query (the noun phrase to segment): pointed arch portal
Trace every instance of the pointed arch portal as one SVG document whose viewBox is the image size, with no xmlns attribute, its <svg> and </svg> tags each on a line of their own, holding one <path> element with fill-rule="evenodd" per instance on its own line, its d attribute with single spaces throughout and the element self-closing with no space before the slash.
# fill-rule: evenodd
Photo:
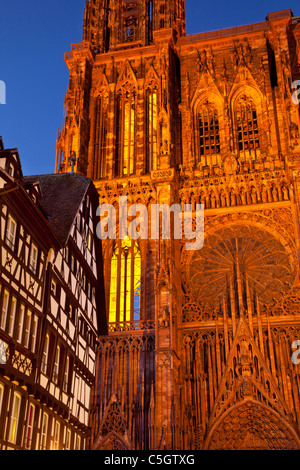
<svg viewBox="0 0 300 470">
<path fill-rule="evenodd" d="M 204 449 L 209 450 L 290 450 L 299 449 L 300 441 L 298 436 L 295 431 L 289 423 L 270 408 L 263 405 L 253 400 L 248 399 L 230 408 L 212 427 L 208 435 L 204 444 Z"/>
</svg>

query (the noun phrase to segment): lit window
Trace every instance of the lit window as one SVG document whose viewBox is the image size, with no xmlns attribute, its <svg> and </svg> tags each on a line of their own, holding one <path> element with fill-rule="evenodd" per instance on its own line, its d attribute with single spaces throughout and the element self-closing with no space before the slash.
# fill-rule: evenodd
<svg viewBox="0 0 300 470">
<path fill-rule="evenodd" d="M 31 336 L 31 351 L 34 352 L 35 352 L 36 345 L 37 331 L 38 321 L 38 317 L 35 315 L 34 314 L 33 320 Z"/>
<path fill-rule="evenodd" d="M 41 450 L 46 450 L 47 446 L 47 439 L 49 420 L 49 415 L 46 413 L 43 414 L 43 419 L 41 437 L 41 444 L 40 446 Z"/>
<path fill-rule="evenodd" d="M 31 323 L 32 317 L 32 313 L 29 309 L 27 312 L 25 324 L 24 344 L 24 345 L 27 349 L 29 345 L 30 335 Z"/>
<path fill-rule="evenodd" d="M 77 434 L 76 437 L 76 441 L 75 450 L 80 450 L 81 442 L 81 436 Z"/>
<path fill-rule="evenodd" d="M 93 238 L 91 230 L 89 230 L 88 235 L 88 248 L 91 252 L 92 246 L 92 244 Z"/>
<path fill-rule="evenodd" d="M 137 243 L 131 241 L 127 239 L 119 241 L 115 248 L 111 263 L 110 303 L 109 318 L 110 323 L 120 322 L 137 321 L 140 319 L 140 300 L 141 278 L 141 261 L 140 252 Z"/>
<path fill-rule="evenodd" d="M 17 435 L 19 419 L 19 415 L 21 402 L 21 398 L 19 394 L 14 394 L 13 399 L 12 413 L 11 414 L 10 421 L 9 440 L 10 442 L 15 444 L 17 439 Z"/>
<path fill-rule="evenodd" d="M 69 361 L 69 356 L 67 356 L 66 361 L 64 375 L 63 389 L 66 393 L 68 391 L 69 379 L 69 365 L 70 359 Z"/>
<path fill-rule="evenodd" d="M 74 256 L 72 254 L 71 259 L 71 270 L 74 274 L 76 269 L 76 264 Z"/>
<path fill-rule="evenodd" d="M 17 223 L 15 219 L 9 215 L 7 221 L 6 238 L 6 242 L 8 246 L 9 246 L 11 250 L 14 250 L 16 241 Z"/>
<path fill-rule="evenodd" d="M 115 163 L 115 176 L 129 176 L 134 174 L 135 168 L 134 162 L 136 130 L 135 121 L 135 93 L 127 91 L 123 93 L 120 92 L 118 96 L 117 107 L 117 153 Z"/>
<path fill-rule="evenodd" d="M 1 329 L 5 330 L 6 326 L 8 310 L 9 300 L 9 292 L 6 290 L 4 290 L 2 303 L 2 307 L 1 324 Z"/>
<path fill-rule="evenodd" d="M 60 424 L 57 420 L 55 423 L 54 441 L 53 446 L 53 450 L 59 450 L 59 446 L 60 432 Z"/>
<path fill-rule="evenodd" d="M 25 314 L 25 306 L 22 304 L 21 303 L 20 309 L 18 325 L 17 338 L 17 340 L 20 344 L 22 341 L 23 326 Z"/>
<path fill-rule="evenodd" d="M 37 269 L 38 251 L 38 250 L 37 246 L 33 243 L 32 243 L 30 251 L 29 267 L 33 273 L 36 273 Z"/>
<path fill-rule="evenodd" d="M 48 363 L 49 347 L 50 342 L 50 338 L 48 334 L 46 334 L 44 346 L 43 350 L 42 359 L 41 369 L 42 373 L 47 374 Z"/>
<path fill-rule="evenodd" d="M 32 404 L 29 405 L 28 418 L 26 431 L 25 438 L 25 448 L 27 449 L 31 449 L 32 437 L 34 420 L 35 408 Z"/>
<path fill-rule="evenodd" d="M 10 309 L 9 326 L 9 335 L 12 336 L 13 336 L 15 320 L 16 312 L 17 302 L 16 298 L 13 297 L 11 303 Z"/>
<path fill-rule="evenodd" d="M 55 359 L 53 369 L 53 382 L 57 384 L 58 382 L 59 365 L 60 355 L 60 349 L 59 345 L 56 349 Z"/>
<path fill-rule="evenodd" d="M 148 110 L 147 108 L 148 123 L 148 127 L 147 131 L 148 135 L 147 139 L 148 143 L 148 152 L 147 159 L 148 157 L 147 168 L 148 171 L 157 170 L 158 141 L 158 105 L 157 90 L 148 90 L 147 95 L 147 102 Z"/>
<path fill-rule="evenodd" d="M 66 441 L 65 448 L 66 450 L 70 450 L 71 448 L 71 432 L 68 428 L 67 430 L 66 437 Z"/>
</svg>

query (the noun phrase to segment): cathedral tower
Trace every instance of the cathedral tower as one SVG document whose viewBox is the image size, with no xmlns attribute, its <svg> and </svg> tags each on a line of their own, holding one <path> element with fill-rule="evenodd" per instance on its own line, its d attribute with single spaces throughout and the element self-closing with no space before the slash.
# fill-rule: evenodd
<svg viewBox="0 0 300 470">
<path fill-rule="evenodd" d="M 113 205 L 118 213 L 120 197 L 126 196 L 129 208 L 135 203 L 150 210 L 156 204 L 190 206 L 189 216 L 195 227 L 197 203 L 205 207 L 205 242 L 202 250 L 186 251 L 185 239 L 177 240 L 175 236 L 141 237 L 137 240 L 119 236 L 125 226 L 118 226 L 116 239 L 103 241 L 104 273 L 110 334 L 99 339 L 97 382 L 91 413 L 92 436 L 90 444 L 93 449 L 223 449 L 300 448 L 299 365 L 292 360 L 293 344 L 300 336 L 299 225 L 300 169 L 299 104 L 292 101 L 293 85 L 300 77 L 299 61 L 300 21 L 287 10 L 270 14 L 263 23 L 186 37 L 184 1 L 91 0 L 86 2 L 82 44 L 74 44 L 65 58 L 70 71 L 70 83 L 66 96 L 63 128 L 57 139 L 57 172 L 67 172 L 74 168 L 76 172 L 91 177 L 100 195 L 100 202 Z"/>
</svg>

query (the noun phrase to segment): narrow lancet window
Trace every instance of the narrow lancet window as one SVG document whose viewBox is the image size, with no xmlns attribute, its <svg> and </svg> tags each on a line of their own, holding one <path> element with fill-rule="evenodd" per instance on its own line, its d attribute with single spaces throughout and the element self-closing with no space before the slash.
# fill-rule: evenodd
<svg viewBox="0 0 300 470">
<path fill-rule="evenodd" d="M 140 315 L 141 267 L 141 258 L 139 248 L 136 242 L 127 239 L 118 241 L 115 247 L 111 262 L 110 290 L 109 323 L 123 323 L 135 321 L 139 321 Z"/>
<path fill-rule="evenodd" d="M 254 104 L 250 98 L 245 95 L 238 100 L 235 113 L 237 130 L 237 148 L 239 156 L 242 161 L 247 161 L 255 159 L 259 156 L 259 146 L 260 148 L 257 114 Z"/>
<path fill-rule="evenodd" d="M 199 149 L 198 161 L 205 166 L 213 166 L 218 164 L 220 153 L 220 141 L 219 122 L 218 113 L 215 107 L 208 102 L 200 105 L 197 111 L 196 122 L 197 122 L 196 131 L 197 140 L 196 145 Z"/>
<path fill-rule="evenodd" d="M 158 94 L 156 89 L 152 90 L 148 90 L 147 93 L 147 171 L 157 170 L 158 141 Z"/>
<path fill-rule="evenodd" d="M 116 151 L 115 172 L 115 176 L 119 176 L 123 177 L 132 175 L 135 171 L 135 143 L 136 125 L 135 102 L 135 92 L 127 92 L 125 93 L 119 93 L 117 99 L 117 144 Z"/>
</svg>

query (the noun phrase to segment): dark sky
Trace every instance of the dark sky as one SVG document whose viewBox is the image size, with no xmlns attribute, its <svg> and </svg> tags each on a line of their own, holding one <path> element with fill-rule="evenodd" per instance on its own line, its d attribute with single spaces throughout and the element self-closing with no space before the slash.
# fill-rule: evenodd
<svg viewBox="0 0 300 470">
<path fill-rule="evenodd" d="M 57 129 L 62 127 L 63 106 L 64 96 L 68 86 L 68 70 L 64 62 L 64 52 L 68 52 L 72 43 L 81 42 L 84 7 L 84 0 L 1 0 L 0 29 L 0 79 L 6 83 L 7 97 L 7 105 L 0 105 L 0 131 L 6 148 L 18 147 L 25 175 L 49 173 L 54 172 Z M 268 13 L 290 8 L 295 15 L 300 15 L 300 7 L 299 0 L 254 0 L 248 1 L 240 0 L 216 1 L 186 0 L 187 26 L 188 34 L 193 34 L 264 21 Z"/>
</svg>

